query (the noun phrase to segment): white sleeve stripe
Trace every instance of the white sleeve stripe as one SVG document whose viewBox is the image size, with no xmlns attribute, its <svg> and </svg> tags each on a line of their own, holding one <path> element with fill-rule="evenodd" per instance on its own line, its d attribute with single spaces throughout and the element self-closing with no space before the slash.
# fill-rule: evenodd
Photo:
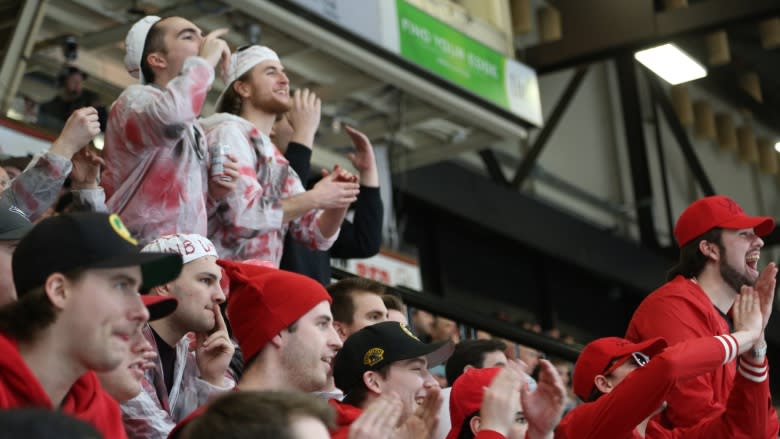
<svg viewBox="0 0 780 439">
<path fill-rule="evenodd" d="M 724 336 L 730 343 L 732 348 L 731 355 L 729 361 L 733 361 L 736 357 L 738 353 L 739 350 L 739 346 L 736 340 L 732 335 L 728 334 L 724 335 Z"/>
<path fill-rule="evenodd" d="M 739 363 L 739 367 L 754 374 L 759 375 L 766 373 L 768 370 L 768 366 L 762 366 L 758 367 L 748 364 L 740 359 Z"/>
<path fill-rule="evenodd" d="M 741 363 L 737 368 L 738 372 L 745 378 L 753 382 L 757 383 L 761 383 L 765 381 L 769 374 L 765 372 L 765 373 L 759 376 L 757 376 L 745 371 Z"/>
<path fill-rule="evenodd" d="M 733 360 L 734 356 L 734 351 L 733 346 L 731 341 L 727 342 L 727 338 L 723 336 L 715 336 L 715 338 L 721 342 L 724 348 L 725 356 L 724 360 L 722 364 L 726 364 Z"/>
</svg>

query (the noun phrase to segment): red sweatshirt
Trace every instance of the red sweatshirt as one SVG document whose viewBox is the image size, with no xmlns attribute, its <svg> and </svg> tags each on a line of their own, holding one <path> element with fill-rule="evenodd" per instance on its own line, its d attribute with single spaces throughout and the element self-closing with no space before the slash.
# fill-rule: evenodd
<svg viewBox="0 0 780 439">
<path fill-rule="evenodd" d="M 646 298 L 640 305 L 633 316 L 625 337 L 633 343 L 655 337 L 664 337 L 670 346 L 684 341 L 702 337 L 726 334 L 730 332 L 727 323 L 698 284 L 679 275 L 662 286 Z M 666 397 L 668 407 L 661 416 L 653 420 L 666 428 L 689 427 L 700 423 L 703 419 L 721 416 L 726 409 L 727 400 L 735 384 L 736 364 L 732 362 L 715 369 L 714 371 L 675 383 Z M 765 417 L 765 435 L 758 435 L 753 438 L 777 438 L 780 427 L 771 400 L 768 395 L 763 408 Z"/>
<path fill-rule="evenodd" d="M 564 417 L 556 431 L 556 439 L 596 439 L 603 438 L 618 439 L 641 438 L 635 427 L 657 410 L 678 381 L 709 372 L 731 361 L 733 357 L 725 348 L 721 337 L 704 337 L 672 346 L 655 356 L 647 365 L 632 372 L 611 392 L 592 402 L 580 405 Z M 741 371 L 747 365 L 740 359 L 740 372 L 728 402 L 729 408 L 718 417 L 709 417 L 692 427 L 669 430 L 656 423 L 650 422 L 644 438 L 661 439 L 718 439 L 755 438 L 760 436 L 766 412 L 761 409 L 769 394 L 767 364 L 757 367 L 747 364 L 748 369 L 762 369 L 760 373 L 754 374 Z"/>
<path fill-rule="evenodd" d="M 102 389 L 95 373 L 90 371 L 81 376 L 73 385 L 62 402 L 60 410 L 64 413 L 92 424 L 105 438 L 123 439 L 127 437 L 123 426 L 118 403 Z M 48 396 L 36 377 L 23 360 L 14 341 L 0 333 L 0 409 L 35 407 L 55 409 Z"/>
</svg>

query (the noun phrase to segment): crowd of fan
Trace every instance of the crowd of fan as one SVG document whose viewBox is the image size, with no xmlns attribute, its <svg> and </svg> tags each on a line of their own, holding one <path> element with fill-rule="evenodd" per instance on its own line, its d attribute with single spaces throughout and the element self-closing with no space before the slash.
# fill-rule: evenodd
<svg viewBox="0 0 780 439">
<path fill-rule="evenodd" d="M 407 307 L 379 283 L 355 277 L 330 284 L 329 257 L 368 257 L 380 249 L 382 209 L 378 173 L 370 140 L 354 127 L 345 128 L 356 151 L 348 156 L 357 173 L 337 167 L 319 172 L 319 180 L 307 190 L 312 147 L 320 118 L 320 99 L 310 90 L 291 91 L 280 59 L 272 49 L 254 45 L 231 52 L 220 29 L 207 34 L 183 17 L 149 17 L 135 23 L 126 37 L 126 68 L 140 83 L 127 88 L 112 105 L 106 122 L 93 106 L 71 110 L 51 147 L 0 180 L 0 437 L 145 438 L 531 438 L 777 438 L 778 424 L 770 400 L 764 331 L 771 314 L 777 268 L 771 263 L 759 273 L 757 265 L 763 237 L 775 228 L 772 218 L 748 216 L 728 197 L 702 198 L 684 210 L 674 231 L 682 255 L 668 282 L 640 305 L 624 338 L 610 337 L 588 343 L 576 364 L 546 359 L 536 350 L 480 332 L 468 339 L 457 322 Z M 213 115 L 201 119 L 201 109 L 218 70 L 227 84 Z M 101 153 L 89 144 L 105 125 L 105 147 Z M 567 341 L 555 330 L 548 335 Z M 349 206 L 356 214 L 346 221 Z"/>
</svg>

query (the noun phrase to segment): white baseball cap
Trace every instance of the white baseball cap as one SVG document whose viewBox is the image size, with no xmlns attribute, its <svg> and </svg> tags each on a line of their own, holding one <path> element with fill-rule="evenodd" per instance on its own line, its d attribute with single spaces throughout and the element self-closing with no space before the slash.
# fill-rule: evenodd
<svg viewBox="0 0 780 439">
<path fill-rule="evenodd" d="M 144 252 L 167 253 L 174 253 L 182 255 L 183 265 L 205 256 L 213 256 L 218 257 L 214 244 L 209 239 L 197 234 L 175 234 L 160 237 L 146 245 L 141 251 Z"/>
<path fill-rule="evenodd" d="M 126 55 L 124 59 L 125 67 L 132 77 L 139 79 L 142 84 L 146 83 L 141 67 L 143 52 L 147 36 L 151 27 L 161 19 L 159 16 L 146 16 L 134 24 L 129 31 L 125 39 Z"/>
<path fill-rule="evenodd" d="M 271 49 L 265 46 L 254 45 L 246 47 L 239 48 L 231 55 L 225 79 L 226 88 L 221 92 L 216 103 L 217 109 L 220 106 L 224 95 L 234 82 L 255 66 L 263 62 L 271 60 L 276 61 L 280 61 L 278 55 Z"/>
</svg>

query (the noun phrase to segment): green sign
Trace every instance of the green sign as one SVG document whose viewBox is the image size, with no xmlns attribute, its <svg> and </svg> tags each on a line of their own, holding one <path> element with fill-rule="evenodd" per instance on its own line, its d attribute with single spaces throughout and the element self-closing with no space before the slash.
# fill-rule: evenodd
<svg viewBox="0 0 780 439">
<path fill-rule="evenodd" d="M 400 52 L 402 56 L 465 89 L 499 106 L 524 117 L 533 123 L 541 125 L 541 110 L 536 75 L 532 70 L 496 51 L 442 22 L 402 0 L 397 0 L 397 11 L 400 41 Z"/>
</svg>

